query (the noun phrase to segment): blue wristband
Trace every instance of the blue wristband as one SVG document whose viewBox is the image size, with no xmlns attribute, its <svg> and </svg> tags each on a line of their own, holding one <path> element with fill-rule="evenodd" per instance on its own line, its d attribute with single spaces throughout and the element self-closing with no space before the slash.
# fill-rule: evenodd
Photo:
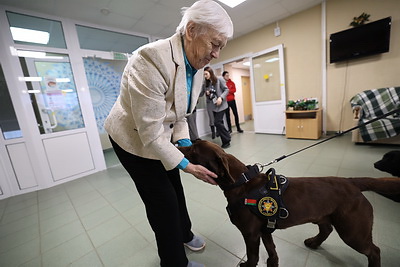
<svg viewBox="0 0 400 267">
<path fill-rule="evenodd" d="M 181 139 L 177 141 L 178 147 L 187 147 L 192 145 L 192 142 L 188 139 Z"/>
<path fill-rule="evenodd" d="M 181 162 L 177 165 L 177 168 L 181 170 L 185 169 L 189 163 L 189 160 L 185 158 L 183 158 Z"/>
</svg>

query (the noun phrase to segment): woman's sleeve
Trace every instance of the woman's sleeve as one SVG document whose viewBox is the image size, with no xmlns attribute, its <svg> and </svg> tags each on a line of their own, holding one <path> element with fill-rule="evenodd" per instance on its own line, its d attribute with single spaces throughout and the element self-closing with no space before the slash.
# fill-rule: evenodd
<svg viewBox="0 0 400 267">
<path fill-rule="evenodd" d="M 223 93 L 219 96 L 223 99 L 226 99 L 227 94 L 228 96 L 229 91 L 228 86 L 227 88 L 226 81 L 222 78 L 218 78 L 220 88 L 222 92 Z"/>
</svg>

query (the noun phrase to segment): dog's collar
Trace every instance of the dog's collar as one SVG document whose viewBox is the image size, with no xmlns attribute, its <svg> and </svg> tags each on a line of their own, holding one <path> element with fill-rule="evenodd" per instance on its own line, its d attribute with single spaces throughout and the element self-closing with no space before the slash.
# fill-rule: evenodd
<svg viewBox="0 0 400 267">
<path fill-rule="evenodd" d="M 240 186 L 248 182 L 253 178 L 257 176 L 260 172 L 259 168 L 257 164 L 253 165 L 248 165 L 246 166 L 248 170 L 248 171 L 241 174 L 239 179 L 233 184 L 228 185 L 226 186 L 220 185 L 220 187 L 223 191 L 227 191 Z"/>
</svg>

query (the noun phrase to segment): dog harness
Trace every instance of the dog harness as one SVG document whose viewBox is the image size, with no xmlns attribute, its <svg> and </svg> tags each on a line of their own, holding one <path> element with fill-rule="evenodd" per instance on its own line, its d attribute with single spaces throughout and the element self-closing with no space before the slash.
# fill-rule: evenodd
<svg viewBox="0 0 400 267">
<path fill-rule="evenodd" d="M 266 172 L 267 180 L 263 186 L 248 193 L 244 199 L 243 197 L 240 201 L 233 204 L 228 204 L 226 209 L 232 222 L 231 216 L 234 211 L 246 205 L 254 214 L 263 219 L 268 219 L 267 228 L 263 230 L 270 234 L 276 229 L 277 221 L 280 219 L 284 219 L 288 217 L 289 213 L 284 204 L 282 196 L 288 185 L 288 180 L 284 175 L 275 175 L 275 169 L 271 168 Z M 246 183 L 251 179 L 255 177 L 260 173 L 257 165 L 248 166 L 248 172 L 242 174 L 241 178 L 236 183 L 230 186 L 237 186 Z"/>
</svg>

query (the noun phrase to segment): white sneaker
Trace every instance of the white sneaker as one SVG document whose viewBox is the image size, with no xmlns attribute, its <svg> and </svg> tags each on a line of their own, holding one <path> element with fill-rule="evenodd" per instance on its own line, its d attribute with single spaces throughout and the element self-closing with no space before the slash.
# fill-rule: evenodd
<svg viewBox="0 0 400 267">
<path fill-rule="evenodd" d="M 202 237 L 197 236 L 193 236 L 193 237 L 192 241 L 183 244 L 191 250 L 194 251 L 198 251 L 202 250 L 205 246 L 205 242 Z"/>
</svg>

